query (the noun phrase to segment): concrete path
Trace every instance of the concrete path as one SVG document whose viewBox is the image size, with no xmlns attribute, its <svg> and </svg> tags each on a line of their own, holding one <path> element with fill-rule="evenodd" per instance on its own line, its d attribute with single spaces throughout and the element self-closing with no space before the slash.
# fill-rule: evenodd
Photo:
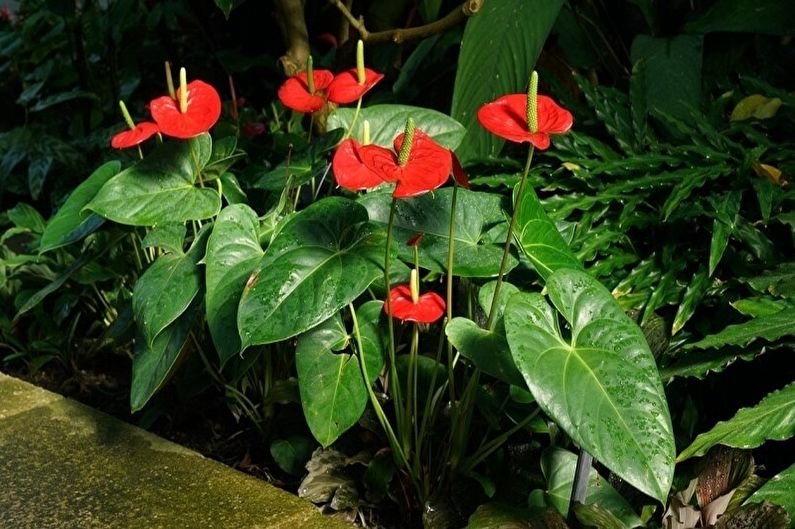
<svg viewBox="0 0 795 529">
<path fill-rule="evenodd" d="M 76 402 L 0 373 L 0 529 L 82 529 L 86 528 L 116 529 L 207 529 L 212 528 L 229 529 L 352 529 L 352 525 L 321 515 L 314 506 L 266 483 Z"/>
</svg>

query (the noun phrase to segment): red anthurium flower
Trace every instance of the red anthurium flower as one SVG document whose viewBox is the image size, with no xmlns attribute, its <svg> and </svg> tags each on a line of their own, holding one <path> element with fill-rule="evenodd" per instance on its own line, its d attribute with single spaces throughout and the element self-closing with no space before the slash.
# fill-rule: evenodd
<svg viewBox="0 0 795 529">
<path fill-rule="evenodd" d="M 324 105 L 327 99 L 326 92 L 334 77 L 330 70 L 313 70 L 312 74 L 312 78 L 314 82 L 314 93 L 310 92 L 307 81 L 308 77 L 305 71 L 291 77 L 282 84 L 278 91 L 278 97 L 284 106 L 293 110 L 304 113 L 312 113 L 321 109 Z"/>
<path fill-rule="evenodd" d="M 540 149 L 547 149 L 550 144 L 550 134 L 561 134 L 566 132 L 571 128 L 573 121 L 572 114 L 555 103 L 553 99 L 544 95 L 537 95 L 537 131 L 533 133 L 529 131 L 527 116 L 527 106 L 528 96 L 524 94 L 509 94 L 501 97 L 490 103 L 484 105 L 478 111 L 477 117 L 482 126 L 494 134 L 508 140 L 516 142 L 528 142 Z"/>
<path fill-rule="evenodd" d="M 383 78 L 384 75 L 368 68 L 364 68 L 365 78 L 363 83 L 359 83 L 357 69 L 354 68 L 336 75 L 328 88 L 328 99 L 333 102 L 339 104 L 348 104 L 357 100 L 361 97 Z"/>
<path fill-rule="evenodd" d="M 419 323 L 432 323 L 438 320 L 445 313 L 445 302 L 443 298 L 434 292 L 428 292 L 419 296 L 416 303 L 413 301 L 410 286 L 408 285 L 401 285 L 391 289 L 390 294 L 390 303 L 393 316 L 403 321 L 411 321 Z M 384 304 L 385 313 L 388 308 L 387 304 Z"/>
<path fill-rule="evenodd" d="M 446 181 L 450 174 L 452 165 L 452 158 L 449 150 L 437 144 L 434 140 L 419 129 L 415 129 L 413 140 L 406 163 L 400 166 L 398 155 L 392 151 L 379 146 L 373 145 L 364 146 L 359 149 L 359 155 L 362 162 L 380 176 L 383 181 L 390 182 L 398 182 L 393 194 L 394 198 L 405 198 L 423 194 L 439 187 Z M 394 140 L 395 151 L 400 152 L 403 142 L 404 134 L 400 133 Z"/>
<path fill-rule="evenodd" d="M 363 147 L 354 139 L 346 139 L 340 143 L 332 159 L 332 168 L 336 181 L 339 186 L 352 191 L 358 191 L 367 189 L 371 189 L 385 182 L 385 180 L 376 172 L 364 164 L 360 156 L 360 152 Z"/>
<path fill-rule="evenodd" d="M 122 149 L 132 147 L 140 144 L 148 139 L 159 131 L 157 124 L 150 122 L 142 122 L 137 124 L 131 129 L 127 129 L 114 135 L 111 141 L 111 147 L 118 149 Z"/>
<path fill-rule="evenodd" d="M 448 179 L 452 166 L 452 156 L 449 150 L 439 145 L 429 136 L 417 128 L 415 132 L 408 160 L 404 166 L 397 165 L 394 171 L 398 183 L 392 195 L 397 198 L 405 198 L 423 194 L 439 187 Z M 400 134 L 394 141 L 395 151 L 400 152 L 405 134 Z"/>
<path fill-rule="evenodd" d="M 176 92 L 176 99 L 169 96 L 162 96 L 151 101 L 149 107 L 152 116 L 163 134 L 182 139 L 192 138 L 208 131 L 218 121 L 221 111 L 221 102 L 219 94 L 211 85 L 199 80 L 195 80 L 185 86 L 180 86 Z M 180 100 L 184 89 L 187 93 L 185 109 L 181 108 Z"/>
</svg>

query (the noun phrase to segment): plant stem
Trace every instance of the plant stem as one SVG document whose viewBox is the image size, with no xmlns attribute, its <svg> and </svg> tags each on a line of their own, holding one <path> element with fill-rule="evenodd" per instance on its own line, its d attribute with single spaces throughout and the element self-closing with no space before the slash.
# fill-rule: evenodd
<svg viewBox="0 0 795 529">
<path fill-rule="evenodd" d="M 411 434 L 413 431 L 414 437 L 414 448 L 415 462 L 418 462 L 419 453 L 415 450 L 418 443 L 418 426 L 419 422 L 417 416 L 417 387 L 419 328 L 419 324 L 413 323 L 412 334 L 409 356 L 409 364 L 406 387 L 407 394 L 406 401 L 405 415 L 407 422 L 404 434 L 404 449 L 407 453 L 411 452 Z"/>
<path fill-rule="evenodd" d="M 454 249 L 455 219 L 457 200 L 458 183 L 456 183 L 453 188 L 451 200 L 451 209 L 450 224 L 448 236 L 447 272 L 446 291 L 446 310 L 447 312 L 445 326 L 452 320 L 453 306 L 453 287 Z M 448 382 L 448 388 L 451 403 L 455 402 L 456 394 L 455 388 L 454 373 L 453 348 L 452 344 L 447 339 Z"/>
<path fill-rule="evenodd" d="M 496 437 L 482 447 L 462 464 L 461 469 L 463 473 L 470 471 L 497 449 L 512 435 L 523 428 L 539 413 L 538 407 L 521 421 L 517 423 L 509 430 Z"/>
<path fill-rule="evenodd" d="M 398 432 L 401 436 L 405 428 L 404 422 L 405 418 L 402 411 L 402 399 L 401 390 L 396 367 L 396 359 L 394 329 L 394 325 L 390 293 L 390 269 L 391 255 L 392 235 L 397 199 L 393 198 L 390 209 L 390 213 L 387 228 L 386 248 L 385 252 L 384 273 L 385 286 L 386 294 L 385 298 L 386 310 L 388 317 L 388 350 L 389 372 L 389 388 L 392 393 L 397 422 Z"/>
<path fill-rule="evenodd" d="M 509 224 L 506 237 L 506 241 L 493 295 L 492 301 L 486 325 L 486 330 L 491 330 L 495 322 L 496 311 L 502 282 L 513 238 L 513 230 L 516 220 L 520 202 L 522 199 L 532 161 L 534 150 L 534 146 L 530 145 L 526 162 L 522 176 L 519 185 L 516 197 L 516 202 Z"/>
<path fill-rule="evenodd" d="M 399 462 L 407 471 L 415 487 L 419 490 L 419 485 L 414 475 L 399 441 L 387 418 L 385 413 L 372 388 L 364 356 L 359 324 L 353 304 L 348 304 L 352 319 L 360 366 L 370 400 L 375 412 L 393 450 L 398 456 Z"/>
<path fill-rule="evenodd" d="M 355 111 L 347 132 L 343 138 L 343 140 L 350 138 L 353 133 L 354 127 L 359 116 L 361 108 L 362 101 L 362 97 L 359 97 Z"/>
<path fill-rule="evenodd" d="M 582 448 L 580 448 L 577 461 L 575 473 L 569 505 L 569 510 L 567 516 L 567 521 L 571 524 L 577 524 L 574 507 L 578 504 L 584 504 L 587 493 L 588 479 L 593 460 L 592 456 Z"/>
</svg>

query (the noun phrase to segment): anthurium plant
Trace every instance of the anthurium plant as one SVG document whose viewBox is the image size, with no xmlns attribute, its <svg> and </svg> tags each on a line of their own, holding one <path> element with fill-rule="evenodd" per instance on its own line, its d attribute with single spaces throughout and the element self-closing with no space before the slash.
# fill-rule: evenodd
<svg viewBox="0 0 795 529">
<path fill-rule="evenodd" d="M 295 363 L 302 405 L 309 429 L 321 446 L 329 446 L 360 420 L 367 406 L 374 411 L 400 480 L 420 503 L 429 500 L 450 475 L 476 473 L 480 464 L 514 432 L 546 430 L 540 412 L 556 423 L 576 444 L 635 487 L 663 504 L 671 485 L 674 457 L 670 418 L 656 366 L 639 327 L 627 317 L 604 286 L 586 272 L 540 204 L 527 179 L 534 149 L 548 149 L 551 135 L 568 133 L 573 116 L 547 96 L 537 94 L 537 74 L 531 75 L 527 93 L 504 96 L 481 107 L 477 118 L 492 134 L 532 144 L 512 207 L 471 189 L 453 154 L 463 132 L 452 118 L 407 110 L 407 120 L 378 120 L 378 137 L 391 140 L 392 149 L 371 142 L 372 121 L 364 121 L 362 137 L 353 136 L 362 97 L 381 77 L 360 62 L 358 71 L 338 74 L 312 68 L 286 81 L 278 93 L 284 106 L 309 114 L 331 101 L 342 104 L 358 100 L 357 109 L 330 161 L 333 178 L 316 182 L 308 202 L 290 176 L 273 208 L 262 212 L 225 194 L 225 175 L 238 156 L 231 137 L 213 140 L 211 130 L 221 115 L 220 95 L 200 79 L 188 83 L 185 69 L 180 69 L 179 86 L 148 104 L 153 120 L 135 124 L 121 104 L 129 128 L 113 137 L 114 148 L 137 147 L 152 135 L 160 138 L 140 151 L 141 160 L 117 172 L 100 168 L 79 189 L 91 185 L 93 193 L 76 192 L 45 228 L 44 239 L 91 214 L 129 228 L 143 269 L 131 296 L 137 331 L 130 404 L 133 411 L 142 410 L 194 349 L 219 373 L 230 360 L 272 354 L 273 348 L 296 342 Z M 482 371 L 533 395 L 508 431 L 496 431 L 478 446 L 469 442 L 482 376 L 477 356 L 494 355 Z M 545 290 L 522 290 L 505 283 L 505 275 L 522 260 L 529 263 Z M 484 301 L 485 324 L 478 324 L 470 300 L 478 291 L 475 280 L 489 285 Z M 217 353 L 213 358 L 194 343 L 205 321 Z M 449 429 L 440 432 L 439 421 L 445 414 Z M 505 365 L 505 373 L 494 371 L 491 364 Z M 489 342 L 501 344 L 488 352 Z"/>
<path fill-rule="evenodd" d="M 667 527 L 690 527 L 684 519 L 714 520 L 716 494 L 688 491 L 688 480 L 708 471 L 687 466 L 689 457 L 718 458 L 711 450 L 719 444 L 737 448 L 792 437 L 792 383 L 759 402 L 759 411 L 784 426 L 759 429 L 742 410 L 732 422 L 756 430 L 745 436 L 720 425 L 696 437 L 674 431 L 683 424 L 682 402 L 665 394 L 673 378 L 702 377 L 752 353 L 723 348 L 706 358 L 691 355 L 698 350 L 783 338 L 792 316 L 791 290 L 792 266 L 755 225 L 742 218 L 743 185 L 702 201 L 691 197 L 694 190 L 728 174 L 735 157 L 759 178 L 751 182 L 766 220 L 781 214 L 790 202 L 778 167 L 792 168 L 792 157 L 744 125 L 742 133 L 763 145 L 749 154 L 704 123 L 689 126 L 661 111 L 642 108 L 642 62 L 634 74 L 632 112 L 608 99 L 617 95 L 579 79 L 588 108 L 573 108 L 548 84 L 549 93 L 539 93 L 539 74 L 526 70 L 511 88 L 462 106 L 479 87 L 463 87 L 453 106 L 464 124 L 442 112 L 410 105 L 363 104 L 384 83 L 385 75 L 365 66 L 364 44 L 358 41 L 355 67 L 338 72 L 314 66 L 312 59 L 279 87 L 269 132 L 289 132 L 285 158 L 267 167 L 248 158 L 246 151 L 267 129 L 242 122 L 233 102 L 222 101 L 221 90 L 180 70 L 176 87 L 166 62 L 166 93 L 149 101 L 150 120 L 136 121 L 120 101 L 124 126 L 109 141 L 121 158 L 96 168 L 37 231 L 38 251 L 71 263 L 63 279 L 21 306 L 19 319 L 96 256 L 120 247 L 135 274 L 127 298 L 135 334 L 129 404 L 132 412 L 144 414 L 182 371 L 197 366 L 225 393 L 235 416 L 249 419 L 268 441 L 273 459 L 287 474 L 307 474 L 301 492 L 341 510 L 390 499 L 410 514 L 410 526 L 487 528 L 512 523 L 630 528 L 647 524 L 656 510 Z M 706 265 L 693 253 L 672 264 L 681 247 L 668 241 L 661 251 L 635 233 L 657 223 L 657 189 L 674 186 L 661 208 L 665 219 L 705 214 L 713 227 Z M 762 500 L 782 503 L 775 483 L 794 479 L 791 466 L 765 491 L 746 456 L 721 454 L 737 468 L 737 513 L 758 494 Z M 752 288 L 737 310 L 753 319 L 717 331 L 698 305 L 722 290 Z M 655 114 L 675 138 L 701 133 L 715 162 L 693 168 L 680 161 L 698 157 L 692 148 L 669 144 L 647 154 L 652 134 L 645 114 Z M 282 404 L 299 404 L 305 426 L 299 433 L 278 431 L 278 412 Z M 365 463 L 361 496 L 346 480 L 347 467 Z M 335 477 L 332 496 L 314 496 L 317 474 Z M 600 119 L 623 152 L 590 135 Z M 673 305 L 674 320 L 661 340 L 653 327 Z M 744 267 L 746 279 L 734 284 L 720 260 Z M 461 510 L 461 483 L 474 487 L 476 502 Z M 336 452 L 359 442 L 366 448 L 350 459 Z M 612 182 L 609 177 L 639 168 L 650 173 Z M 776 263 L 775 271 L 759 272 L 762 257 Z M 744 250 L 730 245 L 731 237 L 744 242 Z"/>
</svg>

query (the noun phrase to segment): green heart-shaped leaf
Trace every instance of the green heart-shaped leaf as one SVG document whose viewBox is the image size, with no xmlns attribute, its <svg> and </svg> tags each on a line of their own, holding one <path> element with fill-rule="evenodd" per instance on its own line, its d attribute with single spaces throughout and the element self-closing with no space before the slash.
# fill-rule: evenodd
<svg viewBox="0 0 795 529">
<path fill-rule="evenodd" d="M 514 233 L 517 242 L 539 275 L 545 279 L 554 271 L 562 268 L 577 269 L 582 269 L 582 265 L 570 249 L 554 222 L 548 217 L 535 192 L 531 186 L 527 186 L 523 195 L 516 203 L 517 217 Z"/>
<path fill-rule="evenodd" d="M 340 316 L 337 314 L 313 329 L 301 335 L 297 342 L 295 359 L 302 405 L 307 423 L 314 437 L 323 447 L 327 447 L 356 422 L 364 411 L 368 397 L 356 357 L 350 354 L 334 353 L 348 347 L 349 337 Z"/>
<path fill-rule="evenodd" d="M 86 207 L 101 216 L 121 224 L 147 226 L 208 218 L 217 214 L 221 204 L 220 195 L 215 189 L 196 187 L 197 171 L 201 169 L 199 156 L 204 156 L 203 152 L 194 152 L 189 142 L 166 143 L 145 159 L 115 175 L 103 185 L 97 194 Z M 196 141 L 197 148 L 206 149 L 205 142 Z"/>
<path fill-rule="evenodd" d="M 492 194 L 475 192 L 458 188 L 455 215 L 454 250 L 454 274 L 464 277 L 491 277 L 497 275 L 503 251 L 506 229 L 505 214 L 499 197 Z M 419 246 L 420 266 L 439 273 L 445 273 L 447 263 L 453 188 L 444 188 L 437 191 L 397 202 L 393 227 L 393 237 L 399 257 L 407 262 L 413 262 L 413 248 L 406 246 L 407 242 L 419 232 L 424 234 Z M 387 225 L 392 199 L 390 193 L 376 192 L 363 196 L 359 202 L 366 207 L 372 221 Z M 519 263 L 513 256 L 509 256 L 505 272 L 514 268 Z"/>
<path fill-rule="evenodd" d="M 197 263 L 202 256 L 210 225 L 207 225 L 198 235 L 188 254 L 165 254 L 158 258 L 137 281 L 133 293 L 133 312 L 137 323 L 145 339 L 147 346 L 151 348 L 157 335 L 176 320 L 188 307 L 201 289 L 201 275 Z"/>
<path fill-rule="evenodd" d="M 259 243 L 258 234 L 259 225 L 257 215 L 251 208 L 244 204 L 230 205 L 222 210 L 215 222 L 213 231 L 208 240 L 205 273 L 207 293 L 206 300 L 208 325 L 222 365 L 230 358 L 240 352 L 242 347 L 237 327 L 237 318 L 239 301 L 247 281 L 264 253 Z"/>
<path fill-rule="evenodd" d="M 516 364 L 540 406 L 576 443 L 633 486 L 664 503 L 672 481 L 674 461 L 674 445 L 671 422 L 663 389 L 652 354 L 639 327 L 626 316 L 607 289 L 585 272 L 562 268 L 550 275 L 546 285 L 551 300 L 571 327 L 571 337 L 564 336 L 559 326 L 557 314 L 541 295 L 520 293 L 512 297 L 505 311 L 506 335 Z"/>
<path fill-rule="evenodd" d="M 463 126 L 454 119 L 438 111 L 424 108 L 405 105 L 382 104 L 370 106 L 361 110 L 354 128 L 354 136 L 362 140 L 362 128 L 365 120 L 370 123 L 370 141 L 374 144 L 389 148 L 393 148 L 393 140 L 398 134 L 402 133 L 408 117 L 413 119 L 417 127 L 430 136 L 438 143 L 444 147 L 453 150 L 461 143 L 466 132 Z M 328 117 L 327 126 L 329 130 L 339 128 L 348 129 L 353 118 L 355 110 L 350 108 L 339 108 Z"/>
<path fill-rule="evenodd" d="M 329 197 L 315 203 L 289 219 L 273 240 L 250 278 L 241 298 L 238 313 L 238 325 L 243 347 L 280 341 L 301 333 L 319 324 L 359 296 L 376 279 L 382 276 L 385 238 L 383 231 L 367 221 L 367 211 L 353 201 L 337 197 Z"/>
<path fill-rule="evenodd" d="M 133 361 L 133 368 L 130 392 L 130 403 L 132 413 L 142 409 L 151 398 L 171 377 L 178 366 L 180 357 L 185 352 L 183 348 L 187 340 L 201 304 L 201 297 L 197 297 L 187 310 L 183 312 L 179 318 L 159 334 L 149 347 L 144 339 L 136 339 L 136 351 Z"/>
<path fill-rule="evenodd" d="M 93 199 L 101 187 L 113 176 L 119 172 L 121 165 L 118 161 L 112 161 L 104 164 L 97 169 L 71 193 L 69 197 L 57 212 L 48 222 L 40 240 L 39 252 L 44 252 L 76 242 L 100 227 L 104 222 L 104 218 L 89 212 L 82 212 L 83 207 Z"/>
<path fill-rule="evenodd" d="M 577 461 L 577 455 L 561 448 L 550 448 L 545 450 L 541 458 L 541 469 L 547 481 L 546 501 L 562 514 L 568 513 L 571 494 Z M 603 478 L 598 474 L 595 468 L 591 467 L 589 471 L 587 494 L 584 503 L 588 505 L 596 504 L 606 509 L 620 520 L 626 528 L 642 527 L 643 523 L 624 498 Z"/>
</svg>

